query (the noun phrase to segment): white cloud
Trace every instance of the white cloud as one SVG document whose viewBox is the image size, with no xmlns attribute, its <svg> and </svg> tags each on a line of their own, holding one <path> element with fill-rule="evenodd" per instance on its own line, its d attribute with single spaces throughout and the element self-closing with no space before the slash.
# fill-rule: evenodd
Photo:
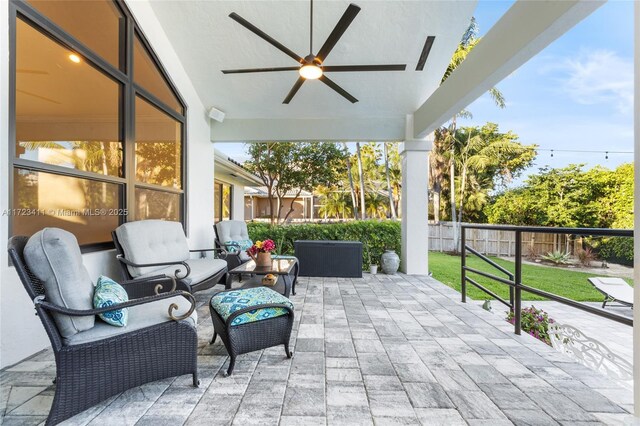
<svg viewBox="0 0 640 426">
<path fill-rule="evenodd" d="M 613 106 L 621 113 L 628 114 L 633 111 L 633 66 L 632 59 L 619 56 L 615 52 L 606 50 L 598 50 L 590 52 L 583 52 L 572 58 L 566 59 L 553 68 L 561 73 L 562 91 L 568 94 L 571 99 L 580 104 L 588 105 L 601 104 L 609 104 Z"/>
</svg>

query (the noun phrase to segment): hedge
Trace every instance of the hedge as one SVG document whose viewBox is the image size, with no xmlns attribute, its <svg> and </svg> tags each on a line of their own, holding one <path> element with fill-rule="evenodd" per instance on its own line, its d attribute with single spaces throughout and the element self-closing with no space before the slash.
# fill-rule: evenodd
<svg viewBox="0 0 640 426">
<path fill-rule="evenodd" d="M 370 220 L 339 223 L 323 224 L 301 224 L 279 225 L 272 226 L 268 224 L 255 222 L 248 223 L 249 236 L 254 241 L 272 238 L 276 244 L 276 252 L 280 254 L 294 254 L 294 240 L 338 240 L 361 241 L 363 245 L 363 269 L 368 269 L 369 263 L 380 264 L 380 258 L 384 251 L 389 249 L 394 250 L 400 255 L 401 241 L 401 225 L 399 221 L 386 220 L 382 221 Z"/>
<path fill-rule="evenodd" d="M 634 261 L 633 238 L 627 237 L 612 237 L 603 240 L 597 248 L 598 253 L 601 258 L 610 262 L 629 266 L 633 266 Z"/>
</svg>

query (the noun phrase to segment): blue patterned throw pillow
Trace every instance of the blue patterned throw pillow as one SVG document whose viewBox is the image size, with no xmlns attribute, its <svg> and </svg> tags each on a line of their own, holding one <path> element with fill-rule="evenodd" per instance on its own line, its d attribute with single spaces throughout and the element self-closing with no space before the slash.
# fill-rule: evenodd
<svg viewBox="0 0 640 426">
<path fill-rule="evenodd" d="M 227 241 L 224 243 L 225 245 L 234 244 L 239 246 L 240 247 L 240 251 L 243 252 L 250 248 L 253 244 L 253 241 L 249 239 L 245 240 L 231 240 Z M 238 251 L 235 245 L 230 247 L 228 245 L 228 251 L 231 253 L 235 253 Z"/>
<path fill-rule="evenodd" d="M 102 308 L 128 301 L 128 296 L 125 289 L 120 285 L 108 277 L 100 276 L 95 287 L 93 301 L 94 308 Z M 107 312 L 99 315 L 102 320 L 111 325 L 116 326 L 123 327 L 127 325 L 128 317 L 128 309 L 124 308 Z"/>
</svg>

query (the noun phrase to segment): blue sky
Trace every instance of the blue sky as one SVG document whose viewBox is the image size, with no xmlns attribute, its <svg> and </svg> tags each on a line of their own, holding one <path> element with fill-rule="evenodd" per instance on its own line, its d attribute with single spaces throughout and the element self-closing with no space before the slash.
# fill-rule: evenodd
<svg viewBox="0 0 640 426">
<path fill-rule="evenodd" d="M 579 151 L 569 153 L 540 151 L 535 165 L 524 174 L 535 173 L 542 166 L 562 167 L 572 163 L 586 163 L 588 168 L 598 164 L 610 168 L 632 160 L 632 154 L 610 154 L 607 161 L 604 153 L 590 153 L 584 151 L 633 151 L 633 1 L 611 1 L 600 8 L 496 86 L 506 97 L 507 107 L 502 110 L 495 107 L 489 95 L 484 95 L 469 106 L 474 118 L 461 121 L 461 125 L 479 125 L 488 121 L 497 122 L 503 131 L 511 130 L 518 134 L 523 143 L 534 143 L 545 149 L 563 149 Z M 480 35 L 486 33 L 511 5 L 512 2 L 480 1 L 475 14 L 480 28 Z"/>
<path fill-rule="evenodd" d="M 460 120 L 460 125 L 480 125 L 489 121 L 498 123 L 502 131 L 513 130 L 524 144 L 539 144 L 542 149 L 571 150 L 577 152 L 552 152 L 541 150 L 535 164 L 523 174 L 536 173 L 541 166 L 562 167 L 572 163 L 586 163 L 588 168 L 597 165 L 613 168 L 622 163 L 632 161 L 632 154 L 620 154 L 610 153 L 607 160 L 604 153 L 590 153 L 585 151 L 633 151 L 633 1 L 610 1 L 497 85 L 508 102 L 505 109 L 498 109 L 488 95 L 482 96 L 467 108 L 473 115 L 473 119 Z M 482 37 L 511 5 L 511 1 L 481 1 L 475 13 Z M 243 144 L 218 144 L 217 148 L 242 162 L 245 158 Z"/>
</svg>

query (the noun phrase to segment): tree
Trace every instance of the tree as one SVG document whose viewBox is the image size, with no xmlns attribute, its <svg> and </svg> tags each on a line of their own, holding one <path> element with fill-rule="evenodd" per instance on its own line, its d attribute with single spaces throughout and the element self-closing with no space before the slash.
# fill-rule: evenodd
<svg viewBox="0 0 640 426">
<path fill-rule="evenodd" d="M 328 185 L 337 180 L 338 172 L 336 165 L 343 164 L 344 152 L 333 143 L 329 142 L 306 142 L 302 143 L 286 142 L 267 142 L 251 144 L 247 151 L 251 159 L 244 164 L 249 170 L 260 177 L 266 187 L 270 206 L 270 215 L 271 223 L 275 224 L 280 219 L 284 222 L 294 210 L 294 203 L 303 190 L 312 191 L 319 185 Z M 283 206 L 282 199 L 288 191 L 296 190 L 295 195 L 285 216 L 281 218 Z"/>
<path fill-rule="evenodd" d="M 360 216 L 362 220 L 367 218 L 366 214 L 365 193 L 364 174 L 360 142 L 356 142 L 356 148 L 358 164 L 358 168 L 360 183 Z"/>
<path fill-rule="evenodd" d="M 385 173 L 387 188 L 389 207 L 390 212 L 393 219 L 397 219 L 397 216 L 395 206 L 395 202 L 393 194 L 393 190 L 391 185 L 390 170 L 389 150 L 387 142 L 384 142 Z"/>
<path fill-rule="evenodd" d="M 633 220 L 633 164 L 624 164 L 612 171 L 599 166 L 583 172 L 583 165 L 573 165 L 562 168 L 541 168 L 539 174 L 530 176 L 521 187 L 505 191 L 495 197 L 494 202 L 485 209 L 489 223 L 501 223 L 517 225 L 575 227 L 590 227 L 607 228 L 614 227 L 631 228 Z"/>
<path fill-rule="evenodd" d="M 347 142 L 343 142 L 343 148 L 345 156 L 346 166 L 349 184 L 351 195 L 352 206 L 352 210 L 354 215 L 354 219 L 358 220 L 358 209 L 357 205 L 356 194 L 353 177 L 351 165 L 350 157 L 346 143 Z"/>
<path fill-rule="evenodd" d="M 455 186 L 455 164 L 452 144 L 457 128 L 457 117 L 470 117 L 471 115 L 468 111 L 464 110 L 453 116 L 448 126 L 442 127 L 435 132 L 433 146 L 430 156 L 430 190 L 433 194 L 433 212 L 435 221 L 439 221 L 442 208 L 441 203 L 441 198 L 446 177 L 449 177 L 450 211 L 450 216 L 454 224 L 454 238 L 457 246 L 457 230 L 455 224 L 456 217 Z M 478 35 L 478 24 L 473 16 L 470 23 L 461 40 L 441 80 L 441 85 L 465 59 L 481 39 Z M 505 108 L 505 101 L 501 92 L 495 87 L 488 90 L 496 105 L 501 108 Z"/>
<path fill-rule="evenodd" d="M 481 220 L 480 214 L 488 198 L 488 194 L 497 187 L 502 188 L 525 169 L 530 166 L 536 155 L 536 145 L 523 146 L 518 140 L 518 136 L 512 132 L 500 133 L 497 124 L 488 123 L 481 127 L 466 127 L 457 131 L 454 137 L 454 160 L 461 174 L 457 185 L 459 189 L 456 195 L 458 203 L 458 220 L 460 224 L 464 219 L 471 220 Z M 471 215 L 463 216 L 467 209 Z"/>
</svg>

